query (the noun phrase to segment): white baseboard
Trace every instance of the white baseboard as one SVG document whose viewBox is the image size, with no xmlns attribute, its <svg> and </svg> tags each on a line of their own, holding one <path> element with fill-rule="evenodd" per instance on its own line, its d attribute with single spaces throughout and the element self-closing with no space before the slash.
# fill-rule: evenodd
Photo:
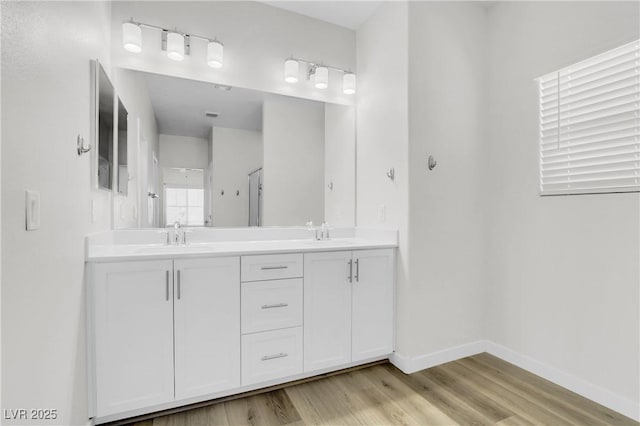
<svg viewBox="0 0 640 426">
<path fill-rule="evenodd" d="M 486 341 L 477 341 L 474 342 L 443 350 L 436 352 L 415 357 L 409 357 L 397 353 L 393 353 L 390 358 L 391 363 L 405 373 L 409 374 L 466 357 L 478 354 L 486 351 Z"/>
<path fill-rule="evenodd" d="M 485 341 L 486 352 L 501 359 L 548 380 L 554 383 L 602 405 L 637 421 L 640 421 L 640 403 L 626 398 L 551 366 L 519 353 L 508 348 L 490 341 Z"/>
<path fill-rule="evenodd" d="M 410 374 L 425 369 L 484 352 L 488 353 L 510 363 L 539 376 L 628 417 L 636 421 L 640 421 L 640 403 L 626 398 L 556 368 L 543 363 L 498 344 L 490 341 L 477 341 L 471 343 L 451 348 L 428 354 L 411 357 L 395 353 L 390 358 L 390 362 L 406 374 Z"/>
</svg>

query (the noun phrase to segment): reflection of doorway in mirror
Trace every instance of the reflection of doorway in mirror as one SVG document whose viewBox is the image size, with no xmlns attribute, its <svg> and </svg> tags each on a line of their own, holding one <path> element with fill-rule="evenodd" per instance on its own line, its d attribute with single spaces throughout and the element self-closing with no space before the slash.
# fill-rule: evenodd
<svg viewBox="0 0 640 426">
<path fill-rule="evenodd" d="M 159 224 L 158 199 L 159 175 L 158 170 L 158 160 L 154 152 L 152 156 L 151 172 L 149 176 L 148 189 L 148 222 L 151 227 L 158 227 Z"/>
</svg>

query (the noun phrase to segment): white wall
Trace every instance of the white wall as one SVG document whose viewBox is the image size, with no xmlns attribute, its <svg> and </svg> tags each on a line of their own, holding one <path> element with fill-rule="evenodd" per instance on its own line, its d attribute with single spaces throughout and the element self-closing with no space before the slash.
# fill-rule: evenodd
<svg viewBox="0 0 640 426">
<path fill-rule="evenodd" d="M 488 134 L 486 164 L 491 212 L 487 222 L 489 259 L 487 338 L 602 389 L 612 393 L 623 405 L 625 399 L 638 413 L 640 340 L 639 296 L 640 268 L 640 194 L 618 194 L 542 197 L 538 196 L 538 125 L 536 77 L 638 38 L 640 7 L 639 2 L 505 2 L 494 5 L 489 12 Z"/>
<path fill-rule="evenodd" d="M 324 140 L 325 120 L 323 103 L 301 99 L 278 96 L 270 96 L 265 99 L 263 109 L 263 150 L 264 154 L 263 171 L 263 225 L 268 226 L 302 226 L 311 219 L 316 225 L 324 221 Z"/>
<path fill-rule="evenodd" d="M 91 155 L 78 156 L 76 152 L 76 135 L 81 135 L 90 141 L 90 59 L 98 58 L 108 66 L 110 4 L 100 2 L 75 3 L 18 2 L 2 2 L 2 288 L 2 408 L 49 408 L 58 410 L 58 419 L 54 423 L 64 425 L 87 424 L 87 402 L 85 340 L 84 248 L 83 240 L 86 233 L 109 228 L 109 197 L 91 190 Z M 41 197 L 41 229 L 25 232 L 24 194 L 25 189 L 39 190 Z M 96 222 L 91 224 L 91 198 L 106 204 L 101 208 L 98 204 Z M 24 424 L 30 422 L 22 420 L 14 423 Z"/>
<path fill-rule="evenodd" d="M 326 103 L 325 108 L 325 122 L 324 183 L 325 221 L 332 226 L 355 226 L 355 164 L 356 160 L 355 143 L 355 108 L 352 107 Z M 328 186 L 332 183 L 333 189 Z"/>
<path fill-rule="evenodd" d="M 153 152 L 158 153 L 158 138 L 157 125 L 146 82 L 140 74 L 119 68 L 115 68 L 114 73 L 114 85 L 117 93 L 128 112 L 128 173 L 131 179 L 128 183 L 128 196 L 118 194 L 113 197 L 113 208 L 114 228 L 133 228 L 146 223 L 140 223 L 139 217 L 147 218 L 147 195 L 149 162 Z M 143 167 L 142 162 L 148 163 Z"/>
<path fill-rule="evenodd" d="M 356 222 L 358 226 L 375 226 L 399 229 L 399 243 L 397 273 L 397 350 L 404 350 L 413 335 L 411 331 L 411 318 L 408 307 L 404 302 L 410 297 L 408 270 L 408 193 L 409 189 L 408 154 L 408 4 L 403 2 L 390 2 L 382 4 L 375 14 L 357 32 L 358 93 L 356 111 L 357 147 L 357 160 Z M 395 181 L 388 180 L 386 174 L 390 168 L 395 168 Z"/>
<path fill-rule="evenodd" d="M 227 128 L 213 127 L 212 132 L 213 176 L 212 189 L 213 227 L 244 227 L 248 225 L 249 209 L 249 195 L 248 174 L 261 167 L 263 163 L 263 145 L 261 132 Z M 236 191 L 241 192 L 236 196 Z"/>
<path fill-rule="evenodd" d="M 245 1 L 221 2 L 143 2 L 115 2 L 113 6 L 112 30 L 113 56 L 114 65 L 144 71 L 219 83 L 276 93 L 347 104 L 352 104 L 354 97 L 342 94 L 342 75 L 337 72 L 330 72 L 330 89 L 317 91 L 309 81 L 302 79 L 295 85 L 285 83 L 283 77 L 284 61 L 292 55 L 313 61 L 318 61 L 345 69 L 355 69 L 355 37 L 353 31 L 334 25 L 256 2 Z M 217 70 L 206 66 L 206 43 L 198 40 L 192 42 L 192 54 L 179 63 L 168 59 L 161 50 L 159 32 L 152 30 L 143 30 L 143 53 L 135 55 L 122 48 L 122 23 L 132 17 L 136 20 L 167 28 L 177 27 L 180 31 L 210 38 L 217 37 L 224 43 L 224 68 Z"/>
<path fill-rule="evenodd" d="M 159 134 L 159 164 L 161 168 L 175 167 L 176 168 L 193 168 L 204 169 L 208 166 L 209 146 L 209 141 L 206 139 L 184 136 L 180 136 Z"/>
<path fill-rule="evenodd" d="M 398 342 L 402 354 L 412 356 L 429 353 L 473 342 L 482 338 L 482 330 L 485 273 L 484 240 L 484 199 L 487 192 L 482 179 L 483 165 L 479 160 L 484 148 L 483 128 L 485 101 L 484 94 L 486 43 L 486 9 L 473 2 L 411 2 L 409 8 L 409 229 L 410 292 L 400 300 L 399 309 L 409 309 L 411 320 L 406 326 L 409 337 Z M 431 153 L 438 163 L 434 170 L 428 172 L 427 159 Z"/>
</svg>

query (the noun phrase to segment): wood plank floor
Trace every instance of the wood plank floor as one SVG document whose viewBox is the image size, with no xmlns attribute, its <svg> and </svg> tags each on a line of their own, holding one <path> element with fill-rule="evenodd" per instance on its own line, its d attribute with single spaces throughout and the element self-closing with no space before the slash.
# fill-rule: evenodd
<svg viewBox="0 0 640 426">
<path fill-rule="evenodd" d="M 404 374 L 390 364 L 377 365 L 275 390 L 156 418 L 132 424 L 136 426 L 273 425 L 493 425 L 508 426 L 533 425 L 638 425 L 638 423 L 561 387 L 487 354 L 481 354 L 408 375 Z"/>
</svg>

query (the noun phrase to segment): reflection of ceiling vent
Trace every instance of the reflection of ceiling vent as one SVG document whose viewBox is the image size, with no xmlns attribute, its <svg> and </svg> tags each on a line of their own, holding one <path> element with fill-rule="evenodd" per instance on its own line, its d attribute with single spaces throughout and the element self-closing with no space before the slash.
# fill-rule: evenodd
<svg viewBox="0 0 640 426">
<path fill-rule="evenodd" d="M 216 118 L 219 116 L 219 113 L 215 112 L 205 112 L 205 116 L 207 117 Z"/>
</svg>

